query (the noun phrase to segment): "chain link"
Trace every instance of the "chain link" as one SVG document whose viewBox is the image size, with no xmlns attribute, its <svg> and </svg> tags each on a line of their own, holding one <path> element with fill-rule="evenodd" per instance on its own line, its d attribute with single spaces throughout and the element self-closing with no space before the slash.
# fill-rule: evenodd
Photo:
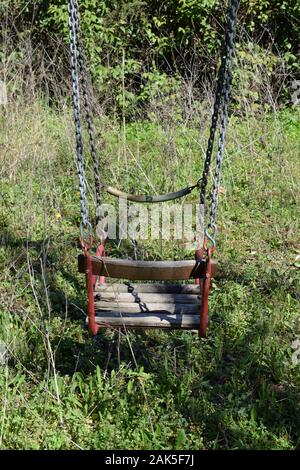
<svg viewBox="0 0 300 470">
<path fill-rule="evenodd" d="M 78 3 L 78 0 L 69 0 L 68 10 L 69 12 L 69 25 L 70 49 L 72 76 L 72 87 L 76 141 L 77 167 L 79 179 L 80 200 L 81 214 L 81 223 L 80 227 L 81 235 L 84 239 L 86 235 L 91 235 L 92 231 L 92 227 L 89 218 L 89 213 L 87 205 L 87 195 L 85 171 L 83 148 L 83 143 L 81 117 L 81 102 L 80 91 L 82 88 L 82 93 L 85 119 L 88 131 L 90 147 L 90 152 L 93 160 L 95 184 L 96 202 L 96 223 L 98 223 L 100 211 L 101 199 L 101 184 L 99 172 L 99 166 L 97 157 L 95 131 L 93 122 L 91 102 L 89 93 L 88 78 L 83 44 L 82 42 Z"/>
<path fill-rule="evenodd" d="M 87 206 L 85 168 L 84 163 L 81 119 L 80 84 L 82 88 L 85 117 L 89 136 L 90 148 L 94 169 L 97 215 L 97 222 L 99 215 L 99 208 L 101 204 L 101 185 L 96 147 L 95 131 L 92 116 L 85 57 L 80 31 L 80 22 L 78 4 L 78 0 L 69 0 L 69 18 L 70 48 L 72 75 L 72 87 L 76 136 L 76 144 L 77 166 L 79 181 L 81 216 L 81 236 L 87 227 L 90 235 L 92 230 Z M 220 130 L 218 142 L 218 148 L 211 201 L 210 220 L 206 232 L 209 239 L 215 244 L 216 223 L 216 216 L 221 178 L 224 149 L 225 137 L 228 118 L 228 110 L 231 82 L 231 65 L 234 48 L 234 43 L 236 19 L 240 0 L 230 0 L 226 32 L 220 68 L 219 69 L 211 124 L 202 178 L 197 182 L 200 189 L 200 204 L 205 204 L 207 186 L 217 127 L 220 119 Z"/>
<path fill-rule="evenodd" d="M 211 198 L 210 220 L 207 228 L 206 233 L 215 246 L 216 230 L 216 219 L 219 195 L 221 180 L 223 161 L 225 141 L 226 132 L 228 120 L 228 112 L 230 97 L 232 74 L 231 67 L 232 69 L 232 59 L 234 51 L 234 42 L 236 30 L 236 24 L 237 12 L 239 5 L 239 0 L 232 0 L 229 8 L 228 21 L 225 42 L 227 50 L 226 53 L 226 63 L 224 73 L 224 90 L 222 98 L 219 139 L 218 140 L 218 145 L 214 177 L 213 188 Z"/>
<path fill-rule="evenodd" d="M 135 289 L 130 282 L 124 282 L 125 286 L 126 284 L 128 288 L 128 292 L 131 293 L 134 298 L 134 302 L 139 304 L 139 309 L 140 307 L 141 312 L 149 312 L 149 308 L 147 307 L 146 303 L 141 300 L 137 292 L 135 292 Z"/>
<path fill-rule="evenodd" d="M 210 132 L 208 141 L 207 146 L 206 155 L 202 177 L 198 182 L 200 189 L 200 204 L 205 204 L 206 195 L 206 191 L 208 180 L 209 172 L 211 164 L 213 150 L 219 115 L 220 113 L 221 100 L 223 89 L 224 78 L 224 74 L 226 62 L 226 57 L 223 53 L 221 64 L 218 73 L 218 77 L 215 95 L 213 110 L 211 121 Z"/>
<path fill-rule="evenodd" d="M 71 64 L 72 86 L 72 92 L 74 111 L 74 116 L 76 140 L 77 169 L 79 180 L 80 201 L 81 217 L 80 231 L 82 236 L 84 238 L 86 230 L 90 236 L 92 231 L 87 204 L 85 172 L 83 150 L 83 143 L 81 123 L 81 109 L 80 92 L 78 66 L 78 52 L 76 38 L 76 6 L 74 0 L 69 0 L 68 8 L 69 12 L 69 26 L 70 48 Z"/>
<path fill-rule="evenodd" d="M 97 218 L 96 223 L 98 223 L 99 219 L 101 200 L 101 184 L 99 170 L 99 164 L 97 156 L 95 132 L 94 124 L 92 114 L 92 109 L 88 81 L 88 77 L 89 75 L 86 66 L 86 62 L 84 49 L 81 36 L 81 29 L 79 11 L 78 0 L 73 0 L 75 8 L 75 27 L 77 40 L 78 58 L 79 69 L 80 75 L 85 113 L 85 118 L 89 135 L 90 151 L 93 161 L 95 185 L 96 205 L 96 214 Z"/>
<path fill-rule="evenodd" d="M 223 49 L 221 63 L 218 74 L 214 105 L 204 167 L 202 178 L 198 182 L 200 189 L 200 204 L 205 204 L 206 196 L 206 192 L 214 145 L 217 126 L 220 119 L 220 130 L 218 142 L 218 146 L 216 164 L 213 187 L 211 198 L 210 221 L 206 230 L 206 236 L 215 246 L 216 222 L 216 217 L 218 202 L 218 198 L 220 185 L 224 150 L 225 137 L 228 118 L 228 108 L 230 95 L 231 81 L 231 70 L 232 58 L 234 51 L 234 42 L 236 26 L 237 13 L 240 0 L 230 0 L 228 12 L 226 32 Z"/>
</svg>

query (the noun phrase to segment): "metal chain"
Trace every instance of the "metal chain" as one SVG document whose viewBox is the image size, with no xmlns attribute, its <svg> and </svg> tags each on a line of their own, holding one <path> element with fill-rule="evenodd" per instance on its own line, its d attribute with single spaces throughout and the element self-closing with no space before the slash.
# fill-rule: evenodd
<svg viewBox="0 0 300 470">
<path fill-rule="evenodd" d="M 218 143 L 218 150 L 213 192 L 209 226 L 206 230 L 207 237 L 215 244 L 214 236 L 215 234 L 215 225 L 218 197 L 220 182 L 224 147 L 225 135 L 228 117 L 228 108 L 230 91 L 231 77 L 231 63 L 234 50 L 234 44 L 235 28 L 237 16 L 237 11 L 239 6 L 240 0 L 230 0 L 228 11 L 226 32 L 223 49 L 220 68 L 219 69 L 214 104 L 209 137 L 208 141 L 203 173 L 202 177 L 198 182 L 200 189 L 200 204 L 204 206 L 206 199 L 206 192 L 214 145 L 216 132 L 219 119 L 220 117 L 220 135 Z M 213 229 L 213 237 L 208 233 L 211 228 Z"/>
<path fill-rule="evenodd" d="M 86 230 L 91 236 L 92 228 L 89 218 L 89 213 L 87 205 L 85 171 L 83 151 L 83 143 L 81 123 L 81 110 L 78 65 L 78 52 L 76 38 L 76 6 L 74 0 L 69 0 L 68 8 L 69 12 L 69 26 L 70 48 L 71 64 L 72 86 L 72 92 L 74 111 L 74 116 L 76 140 L 77 169 L 79 180 L 80 201 L 81 217 L 80 231 L 82 236 L 84 238 Z"/>
<path fill-rule="evenodd" d="M 147 307 L 146 303 L 141 300 L 137 292 L 135 292 L 135 289 L 129 281 L 123 283 L 128 286 L 128 292 L 131 293 L 134 298 L 134 302 L 139 304 L 139 309 L 140 307 L 141 312 L 149 312 L 149 308 Z"/>
<path fill-rule="evenodd" d="M 99 209 L 101 205 L 101 184 L 99 170 L 99 164 L 97 156 L 95 130 L 92 115 L 91 99 L 90 98 L 88 82 L 88 72 L 86 66 L 86 60 L 81 35 L 81 29 L 79 11 L 78 0 L 72 0 L 75 8 L 74 14 L 75 16 L 75 26 L 77 42 L 78 58 L 80 77 L 82 88 L 83 98 L 85 113 L 85 118 L 88 130 L 91 156 L 93 161 L 95 185 L 96 205 L 96 223 L 98 223 L 100 211 Z"/>
<path fill-rule="evenodd" d="M 100 191 L 101 186 L 97 156 L 95 133 L 88 90 L 87 70 L 85 63 L 85 55 L 80 33 L 80 22 L 78 8 L 78 0 L 69 0 L 69 16 L 70 46 L 72 73 L 72 83 L 75 127 L 76 131 L 76 143 L 77 165 L 79 181 L 81 212 L 81 232 L 85 226 L 91 231 L 86 198 L 86 189 L 82 134 L 80 113 L 81 109 L 80 102 L 80 80 L 82 85 L 85 116 L 88 129 L 91 155 L 93 160 L 94 167 L 97 213 L 98 218 L 101 201 Z M 218 121 L 221 113 L 220 131 L 217 156 L 209 224 L 206 232 L 211 240 L 214 242 L 216 213 L 218 204 L 218 196 L 220 184 L 226 129 L 228 118 L 228 109 L 231 79 L 231 63 L 234 47 L 235 25 L 239 0 L 230 0 L 227 28 L 221 62 L 219 70 L 211 124 L 202 178 L 198 182 L 200 189 L 200 204 L 205 204 L 207 185 Z M 209 235 L 209 229 L 213 230 L 213 234 Z"/>
<path fill-rule="evenodd" d="M 210 167 L 211 165 L 212 156 L 214 144 L 216 131 L 220 112 L 221 100 L 223 90 L 224 78 L 224 73 L 226 62 L 226 57 L 223 53 L 220 67 L 218 73 L 218 77 L 215 95 L 213 110 L 211 121 L 210 132 L 208 141 L 204 166 L 202 177 L 198 182 L 200 186 L 200 204 L 205 204 L 206 192 Z"/>
<path fill-rule="evenodd" d="M 236 31 L 236 24 L 237 12 L 240 1 L 238 0 L 232 0 L 230 5 L 225 42 L 227 48 L 226 55 L 226 61 L 224 73 L 224 90 L 222 98 L 220 129 L 216 162 L 211 200 L 210 219 L 206 232 L 207 237 L 215 246 L 216 230 L 216 218 L 221 180 L 226 131 L 228 120 L 228 111 L 230 96 L 232 76 L 232 59 L 234 51 L 234 43 Z"/>
</svg>

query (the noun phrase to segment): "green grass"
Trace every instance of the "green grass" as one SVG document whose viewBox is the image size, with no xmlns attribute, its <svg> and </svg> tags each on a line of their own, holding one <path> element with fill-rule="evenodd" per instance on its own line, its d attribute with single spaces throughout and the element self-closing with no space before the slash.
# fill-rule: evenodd
<svg viewBox="0 0 300 470">
<path fill-rule="evenodd" d="M 79 198 L 74 161 L 71 149 L 73 141 L 71 113 L 57 113 L 38 102 L 30 106 L 13 105 L 1 115 L 0 157 L 1 161 L 0 252 L 0 338 L 9 348 L 6 363 L 0 366 L 0 446 L 4 449 L 292 449 L 300 448 L 300 366 L 292 362 L 292 342 L 300 337 L 299 286 L 299 175 L 300 127 L 299 110 L 286 110 L 274 115 L 230 120 L 223 183 L 225 190 L 220 200 L 217 256 L 222 266 L 222 277 L 214 281 L 210 301 L 210 321 L 207 340 L 199 340 L 197 334 L 189 332 L 136 332 L 125 335 L 105 330 L 95 339 L 90 338 L 85 327 L 85 290 L 83 277 L 77 273 Z M 201 176 L 207 129 L 191 129 L 181 123 L 166 126 L 153 122 L 130 124 L 127 129 L 126 163 L 119 128 L 106 122 L 104 132 L 105 147 L 100 151 L 102 172 L 106 182 L 136 192 L 171 191 L 197 180 Z M 162 253 L 159 243 L 139 243 L 139 256 L 147 258 L 190 256 L 181 244 L 166 243 Z M 109 243 L 112 256 L 130 254 L 130 246 Z M 198 197 L 195 193 L 187 199 L 195 203 Z"/>
</svg>

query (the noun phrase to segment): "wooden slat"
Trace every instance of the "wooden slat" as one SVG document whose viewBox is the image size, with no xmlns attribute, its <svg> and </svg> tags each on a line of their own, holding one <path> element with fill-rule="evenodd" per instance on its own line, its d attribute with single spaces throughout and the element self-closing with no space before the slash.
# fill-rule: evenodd
<svg viewBox="0 0 300 470">
<path fill-rule="evenodd" d="M 138 293 L 139 295 L 142 293 L 152 293 L 157 294 L 161 293 L 170 294 L 183 294 L 200 295 L 201 291 L 201 286 L 194 284 L 141 284 L 136 284 L 130 283 L 130 286 L 134 288 L 134 292 Z M 101 284 L 97 283 L 95 287 L 95 292 L 104 293 L 128 293 L 128 286 L 123 283 L 109 283 Z"/>
<path fill-rule="evenodd" d="M 154 311 L 158 311 L 171 314 L 190 314 L 199 315 L 200 311 L 200 304 L 186 304 L 164 303 L 148 303 L 146 306 L 148 310 L 145 313 L 151 314 Z M 106 302 L 100 301 L 95 301 L 95 309 L 101 311 L 108 311 L 110 310 L 120 312 L 133 313 L 137 313 L 141 312 L 141 306 L 137 303 Z"/>
<path fill-rule="evenodd" d="M 193 329 L 197 330 L 199 327 L 200 317 L 195 315 L 170 315 L 154 311 L 150 314 L 141 313 L 137 314 L 123 313 L 112 311 L 108 312 L 96 312 L 96 323 L 102 326 L 120 328 L 164 328 Z"/>
<path fill-rule="evenodd" d="M 137 295 L 140 300 L 146 304 L 151 303 L 161 303 L 159 304 L 167 303 L 190 304 L 195 304 L 199 303 L 199 295 L 182 294 L 162 293 L 135 293 L 135 295 L 131 293 L 123 293 L 105 292 L 99 293 L 99 292 L 95 294 L 95 300 L 101 301 L 105 303 L 115 302 L 126 303 L 134 303 Z"/>
<path fill-rule="evenodd" d="M 185 280 L 193 278 L 203 278 L 205 275 L 205 265 L 192 260 L 174 261 L 138 261 L 108 258 L 109 257 L 98 257 L 92 256 L 93 272 L 94 275 L 100 275 L 113 278 L 136 280 Z M 79 272 L 85 273 L 85 259 L 84 255 L 79 255 L 78 262 Z M 217 264 L 215 260 L 212 263 L 212 276 L 217 275 Z"/>
</svg>

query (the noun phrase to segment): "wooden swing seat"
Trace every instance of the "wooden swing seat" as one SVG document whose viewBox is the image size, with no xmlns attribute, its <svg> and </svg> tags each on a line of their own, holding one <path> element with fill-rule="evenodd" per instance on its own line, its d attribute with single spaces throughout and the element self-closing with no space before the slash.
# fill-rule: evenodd
<svg viewBox="0 0 300 470">
<path fill-rule="evenodd" d="M 199 329 L 201 300 L 201 285 L 150 284 L 141 284 L 129 285 L 135 291 L 129 292 L 129 286 L 122 284 L 102 284 L 96 283 L 94 294 L 95 308 L 95 320 L 97 324 L 104 327 L 123 328 L 156 328 Z"/>
<path fill-rule="evenodd" d="M 122 259 L 116 259 L 108 257 L 103 257 L 91 256 L 94 275 L 120 279 L 139 280 L 158 280 L 162 281 L 183 280 L 201 278 L 205 278 L 205 264 L 194 260 L 172 261 L 138 261 Z M 79 255 L 78 262 L 79 272 L 85 273 L 86 267 L 86 259 L 84 255 Z M 217 262 L 212 259 L 212 278 L 217 274 Z"/>
<path fill-rule="evenodd" d="M 149 327 L 198 329 L 200 337 L 205 337 L 208 318 L 208 302 L 211 280 L 217 273 L 217 265 L 212 256 L 215 249 L 216 213 L 220 186 L 229 103 L 237 14 L 240 0 L 230 0 L 227 15 L 227 22 L 217 82 L 207 148 L 202 176 L 194 184 L 174 192 L 157 195 L 129 194 L 116 188 L 103 184 L 99 172 L 93 118 L 89 103 L 90 99 L 83 44 L 80 29 L 80 17 L 78 9 L 78 1 L 69 0 L 69 22 L 72 87 L 76 143 L 76 153 L 79 183 L 81 218 L 80 224 L 83 255 L 79 257 L 79 271 L 86 275 L 88 301 L 87 306 L 88 328 L 92 335 L 98 334 L 101 325 L 110 327 L 145 328 Z M 198 187 L 200 199 L 198 218 L 204 236 L 203 245 L 195 250 L 195 260 L 173 261 L 139 261 L 112 259 L 105 256 L 104 241 L 105 235 L 96 252 L 96 256 L 90 255 L 93 246 L 92 227 L 89 217 L 87 199 L 83 133 L 81 126 L 81 107 L 84 111 L 89 137 L 91 158 L 94 168 L 96 207 L 97 219 L 100 214 L 101 204 L 101 189 L 115 197 L 138 203 L 160 203 L 178 199 L 186 196 Z M 135 281 L 156 281 L 167 282 L 194 279 L 195 287 L 165 284 L 137 285 L 134 290 L 127 282 L 127 291 L 119 284 L 105 286 L 105 277 Z M 218 146 L 211 199 L 209 222 L 205 231 L 205 207 L 207 200 L 207 187 L 214 150 L 214 141 L 219 130 Z M 81 101 L 81 91 L 84 98 Z"/>
<path fill-rule="evenodd" d="M 166 283 L 132 284 L 128 282 L 120 283 L 102 283 L 98 281 L 94 283 L 93 298 L 95 317 L 95 324 L 101 327 L 133 329 L 131 328 L 152 328 L 198 330 L 200 326 L 203 284 L 206 273 L 206 264 L 194 260 L 172 261 L 137 261 L 111 258 L 103 256 L 90 256 L 92 276 L 131 280 L 164 281 L 198 279 L 198 284 L 172 284 Z M 78 258 L 79 273 L 87 273 L 87 258 L 81 254 Z M 217 276 L 217 261 L 211 261 L 211 276 Z"/>
</svg>

